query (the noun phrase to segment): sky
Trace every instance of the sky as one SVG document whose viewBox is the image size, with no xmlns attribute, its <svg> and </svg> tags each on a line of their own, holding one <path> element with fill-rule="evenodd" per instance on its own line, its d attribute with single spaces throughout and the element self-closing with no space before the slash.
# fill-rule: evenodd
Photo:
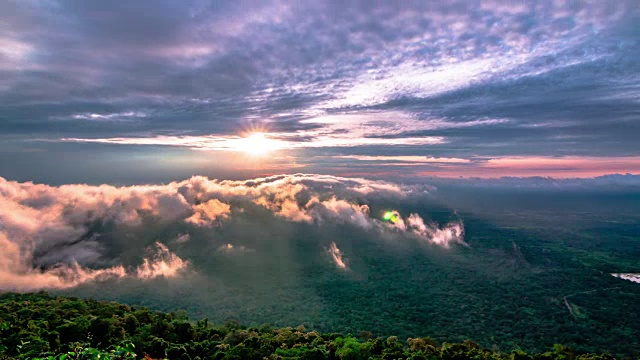
<svg viewBox="0 0 640 360">
<path fill-rule="evenodd" d="M 5 0 L 0 2 L 0 178 L 49 183 L 123 184 L 178 181 L 197 174 L 220 179 L 239 179 L 280 174 L 306 173 L 375 178 L 547 176 L 561 178 L 586 178 L 610 174 L 640 174 L 640 4 L 636 1 L 499 1 L 405 1 L 401 2 L 355 1 L 106 1 Z"/>
<path fill-rule="evenodd" d="M 257 264 L 289 266 L 287 255 L 295 241 L 312 241 L 315 256 L 335 271 L 356 272 L 358 258 L 350 243 L 360 239 L 424 249 L 461 249 L 473 246 L 455 202 L 458 189 L 446 191 L 446 185 L 467 182 L 490 198 L 493 187 L 539 189 L 640 188 L 640 3 L 636 1 L 547 1 L 543 2 L 447 1 L 180 1 L 0 0 L 0 249 L 0 291 L 72 288 L 106 278 L 145 280 L 208 271 L 205 257 L 253 256 Z M 428 201 L 447 204 L 440 219 Z"/>
</svg>

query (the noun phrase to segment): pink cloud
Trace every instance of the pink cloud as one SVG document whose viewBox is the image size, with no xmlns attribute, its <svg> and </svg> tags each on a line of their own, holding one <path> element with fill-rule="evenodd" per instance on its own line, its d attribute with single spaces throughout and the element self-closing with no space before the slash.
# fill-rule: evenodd
<svg viewBox="0 0 640 360">
<path fill-rule="evenodd" d="M 230 211 L 230 206 L 216 199 L 212 199 L 204 203 L 191 206 L 195 213 L 184 221 L 197 226 L 211 226 L 216 220 L 228 218 Z"/>
<path fill-rule="evenodd" d="M 350 155 L 343 156 L 335 156 L 332 158 L 342 159 L 364 161 L 385 161 L 401 163 L 414 164 L 419 164 L 424 163 L 428 164 L 435 163 L 469 163 L 472 161 L 468 159 L 456 158 L 433 157 L 427 156 L 372 156 Z"/>
<path fill-rule="evenodd" d="M 479 171 L 484 174 L 495 172 L 501 174 L 511 174 L 515 176 L 538 176 L 567 177 L 590 177 L 603 175 L 613 173 L 640 173 L 640 157 L 591 157 L 570 156 L 566 157 L 505 157 L 490 159 L 481 165 Z"/>
</svg>

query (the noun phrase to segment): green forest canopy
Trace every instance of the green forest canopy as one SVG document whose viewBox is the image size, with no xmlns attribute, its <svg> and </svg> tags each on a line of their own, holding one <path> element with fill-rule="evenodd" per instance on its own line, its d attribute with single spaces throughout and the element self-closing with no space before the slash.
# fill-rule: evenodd
<svg viewBox="0 0 640 360">
<path fill-rule="evenodd" d="M 557 345 L 545 353 L 531 354 L 516 349 L 509 353 L 501 353 L 485 349 L 469 340 L 457 344 L 447 343 L 439 344 L 429 338 L 410 338 L 403 341 L 396 337 L 378 338 L 366 331 L 359 334 L 321 333 L 306 330 L 303 326 L 296 327 L 273 328 L 268 325 L 248 328 L 232 321 L 219 325 L 210 324 L 208 320 L 190 321 L 184 311 L 166 313 L 112 302 L 80 299 L 71 297 L 55 297 L 42 292 L 35 294 L 0 294 L 0 359 L 159 359 L 411 359 L 511 359 L 515 360 L 538 359 L 584 360 L 589 359 L 615 359 L 609 354 L 578 354 L 568 347 Z"/>
</svg>

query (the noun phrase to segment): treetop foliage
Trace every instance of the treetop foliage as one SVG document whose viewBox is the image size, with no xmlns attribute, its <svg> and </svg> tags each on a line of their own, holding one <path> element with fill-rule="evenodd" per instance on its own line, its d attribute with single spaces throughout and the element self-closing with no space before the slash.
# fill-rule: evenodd
<svg viewBox="0 0 640 360">
<path fill-rule="evenodd" d="M 430 338 L 410 338 L 403 341 L 394 336 L 385 339 L 366 332 L 359 334 L 320 333 L 300 327 L 273 328 L 268 325 L 257 327 L 246 327 L 232 321 L 219 325 L 212 324 L 206 319 L 191 321 L 184 312 L 156 312 L 143 307 L 133 307 L 113 302 L 80 299 L 71 297 L 54 297 L 41 292 L 36 294 L 0 294 L 0 359 L 41 359 L 62 360 L 85 359 L 177 359 L 181 360 L 228 359 L 308 359 L 312 360 L 331 359 L 349 360 L 370 359 L 430 359 L 459 360 L 466 359 L 489 360 L 602 360 L 615 358 L 605 354 L 578 354 L 568 347 L 557 345 L 545 353 L 531 354 L 516 349 L 510 353 L 501 353 L 486 349 L 469 340 L 459 343 L 438 343 Z"/>
</svg>

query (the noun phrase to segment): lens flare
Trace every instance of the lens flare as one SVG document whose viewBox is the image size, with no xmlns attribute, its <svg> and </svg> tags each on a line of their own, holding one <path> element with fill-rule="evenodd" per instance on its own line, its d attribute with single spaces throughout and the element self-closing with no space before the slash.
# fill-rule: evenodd
<svg viewBox="0 0 640 360">
<path fill-rule="evenodd" d="M 383 218 L 385 221 L 389 221 L 395 224 L 398 220 L 398 215 L 393 211 L 388 211 L 384 213 Z"/>
</svg>

